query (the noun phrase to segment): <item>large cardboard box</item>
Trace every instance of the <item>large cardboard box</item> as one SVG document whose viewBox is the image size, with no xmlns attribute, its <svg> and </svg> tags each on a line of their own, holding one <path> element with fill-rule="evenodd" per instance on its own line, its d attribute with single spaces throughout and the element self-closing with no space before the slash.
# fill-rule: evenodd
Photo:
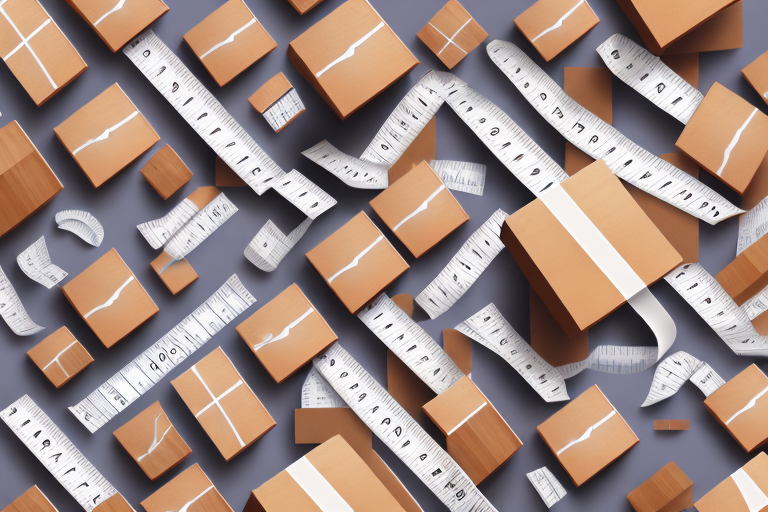
<svg viewBox="0 0 768 512">
<path fill-rule="evenodd" d="M 693 507 L 693 483 L 674 462 L 670 462 L 642 484 L 627 495 L 628 500 L 636 512 L 680 512 Z"/>
<path fill-rule="evenodd" d="M 27 352 L 28 356 L 56 388 L 61 387 L 93 362 L 93 358 L 85 348 L 71 333 L 66 327 L 61 327 L 43 340 Z"/>
<path fill-rule="evenodd" d="M 329 510 L 351 510 L 355 512 L 405 512 L 402 507 L 350 445 L 340 436 L 335 436 L 311 451 L 306 455 L 252 492 L 244 508 L 244 512 L 321 512 Z M 308 489 L 324 491 L 309 494 Z M 323 500 L 322 507 L 316 500 Z"/>
<path fill-rule="evenodd" d="M 194 464 L 174 478 L 150 496 L 140 503 L 147 512 L 187 511 L 192 512 L 198 510 L 208 512 L 234 512 L 198 464 Z"/>
<path fill-rule="evenodd" d="M 768 50 L 742 69 L 742 73 L 745 78 L 765 102 L 768 104 Z"/>
<path fill-rule="evenodd" d="M 717 274 L 716 279 L 739 306 L 768 286 L 768 234 L 763 236 L 740 253 L 736 258 Z"/>
<path fill-rule="evenodd" d="M 537 427 L 539 434 L 571 477 L 577 487 L 583 484 L 633 447 L 639 440 L 630 427 L 601 391 L 598 386 L 594 385 Z"/>
<path fill-rule="evenodd" d="M 168 6 L 161 0 L 128 0 L 121 2 L 105 2 L 101 0 L 67 0 L 68 4 L 85 20 L 110 49 L 113 53 L 119 50 L 132 39 L 169 10 Z"/>
<path fill-rule="evenodd" d="M 761 452 L 729 477 L 719 484 L 695 503 L 696 511 L 701 512 L 768 512 L 768 505 L 756 509 L 755 499 L 760 504 L 768 501 L 768 464 L 768 456 L 765 452 Z M 747 497 L 742 493 L 741 488 L 747 488 L 750 492 Z"/>
<path fill-rule="evenodd" d="M 531 284 L 568 336 L 573 337 L 593 325 L 626 302 L 624 297 L 585 251 L 551 212 L 541 199 L 536 199 L 507 218 L 502 225 L 501 239 Z M 682 258 L 638 205 L 602 160 L 598 160 L 565 181 L 560 185 L 647 286 L 659 279 L 682 262 Z"/>
<path fill-rule="evenodd" d="M 539 0 L 513 20 L 516 26 L 547 62 L 551 60 L 598 24 L 599 20 L 586 0 Z"/>
<path fill-rule="evenodd" d="M 289 44 L 288 56 L 301 73 L 315 88 L 341 119 L 345 119 L 387 88 L 417 65 L 418 61 L 367 0 L 348 0 Z"/>
<path fill-rule="evenodd" d="M 457 0 L 449 0 L 418 33 L 417 36 L 450 70 L 484 41 L 488 34 Z"/>
<path fill-rule="evenodd" d="M 745 451 L 750 452 L 763 445 L 768 441 L 768 378 L 756 365 L 752 364 L 726 383 L 705 399 L 704 403 L 708 410 L 742 447 Z"/>
</svg>

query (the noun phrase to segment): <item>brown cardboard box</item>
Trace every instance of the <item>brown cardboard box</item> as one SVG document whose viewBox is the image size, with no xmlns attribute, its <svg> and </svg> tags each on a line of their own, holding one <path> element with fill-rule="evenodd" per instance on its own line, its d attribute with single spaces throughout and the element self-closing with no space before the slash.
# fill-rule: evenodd
<svg viewBox="0 0 768 512">
<path fill-rule="evenodd" d="M 0 128 L 0 238 L 32 214 L 49 201 L 61 190 L 63 186 L 40 153 L 17 122 L 13 121 Z"/>
<path fill-rule="evenodd" d="M 477 485 L 514 455 L 523 444 L 506 422 L 485 396 L 466 375 L 446 391 L 440 394 L 423 407 L 425 412 L 447 437 L 447 451 Z"/>
<path fill-rule="evenodd" d="M 247 185 L 220 157 L 216 156 L 215 165 L 215 187 L 243 187 Z"/>
<path fill-rule="evenodd" d="M 679 55 L 736 49 L 743 47 L 743 0 L 738 0 L 713 16 L 708 20 L 666 48 L 663 55 Z"/>
<path fill-rule="evenodd" d="M 571 337 L 592 326 L 624 303 L 624 298 L 606 276 L 559 222 L 540 199 L 536 199 L 507 218 L 502 225 L 501 238 L 530 283 L 555 317 L 567 335 Z M 603 161 L 598 160 L 562 183 L 562 187 L 642 280 L 646 285 L 650 285 L 681 263 L 682 258 L 635 202 Z"/>
<path fill-rule="evenodd" d="M 182 510 L 191 512 L 199 510 L 206 512 L 233 512 L 231 508 L 202 470 L 198 464 L 194 464 L 173 479 L 140 503 L 147 512 L 161 512 Z"/>
<path fill-rule="evenodd" d="M 26 353 L 29 357 L 55 387 L 59 388 L 83 370 L 93 362 L 93 358 L 83 346 L 71 333 L 66 327 L 61 327 L 43 340 Z"/>
<path fill-rule="evenodd" d="M 177 191 L 192 178 L 193 174 L 177 154 L 167 143 L 150 158 L 141 170 L 142 174 L 161 197 L 166 200 Z"/>
<path fill-rule="evenodd" d="M 595 384 L 537 427 L 538 432 L 575 483 L 579 487 L 634 446 L 639 440 L 633 431 Z"/>
<path fill-rule="evenodd" d="M 585 360 L 589 355 L 589 331 L 585 330 L 570 339 L 560 326 L 555 318 L 535 291 L 531 287 L 529 300 L 530 304 L 530 321 L 531 347 L 552 366 L 560 366 Z"/>
<path fill-rule="evenodd" d="M 422 407 L 436 396 L 435 392 L 430 389 L 416 374 L 391 351 L 387 349 L 387 389 L 390 394 L 417 422 L 423 425 L 426 417 Z"/>
<path fill-rule="evenodd" d="M 547 62 L 556 56 L 598 24 L 599 20 L 586 0 L 539 0 L 513 20 L 516 26 Z"/>
<path fill-rule="evenodd" d="M 57 512 L 57 510 L 46 496 L 42 492 L 36 485 L 27 490 L 2 510 L 2 512 Z"/>
<path fill-rule="evenodd" d="M 426 162 L 422 162 L 395 183 L 390 185 L 369 203 L 373 209 L 398 238 L 416 258 L 420 257 L 470 218 L 440 178 Z"/>
<path fill-rule="evenodd" d="M 768 104 L 768 50 L 742 69 L 742 73 L 745 78 L 755 90 L 762 99 Z"/>
<path fill-rule="evenodd" d="M 396 162 L 392 165 L 388 171 L 388 182 L 390 186 L 394 183 L 417 165 L 423 161 L 430 161 L 436 159 L 436 115 L 428 122 Z"/>
<path fill-rule="evenodd" d="M 324 0 L 288 0 L 294 8 L 301 16 L 316 6 Z"/>
<path fill-rule="evenodd" d="M 763 445 L 768 441 L 768 378 L 756 365 L 752 364 L 705 399 L 704 403 L 708 410 L 742 447 L 745 451 L 750 452 Z"/>
<path fill-rule="evenodd" d="M 717 274 L 716 279 L 739 306 L 768 286 L 768 234 L 763 236 L 741 252 L 736 258 Z"/>
<path fill-rule="evenodd" d="M 752 508 L 749 507 L 734 478 L 734 475 L 741 480 L 751 480 L 759 489 L 763 495 L 768 495 L 768 455 L 764 452 L 760 452 L 737 472 L 727 478 L 696 502 L 695 506 L 698 512 L 755 512 Z M 768 507 L 763 507 L 756 512 L 767 512 Z"/>
<path fill-rule="evenodd" d="M 282 72 L 274 76 L 258 89 L 253 95 L 249 97 L 249 101 L 254 109 L 263 114 L 275 103 L 294 88 Z M 276 131 L 277 134 L 290 124 L 306 110 L 302 108 L 302 110 L 296 114 Z"/>
<path fill-rule="evenodd" d="M 628 500 L 636 512 L 680 512 L 693 506 L 693 483 L 674 462 L 670 462 L 642 484 L 627 495 Z"/>
<path fill-rule="evenodd" d="M 190 410 L 224 457 L 228 461 L 237 455 L 273 428 L 277 424 L 244 380 L 222 349 L 218 347 L 177 378 L 173 380 L 172 384 Z"/>
<path fill-rule="evenodd" d="M 564 90 L 572 99 L 607 123 L 612 125 L 612 73 L 606 68 L 564 67 Z M 594 159 L 566 141 L 564 170 L 571 176 L 594 161 Z"/>
<path fill-rule="evenodd" d="M 158 135 L 122 90 L 118 84 L 114 84 L 73 114 L 54 129 L 56 135 L 81 168 L 94 187 L 98 188 L 160 140 Z"/>
<path fill-rule="evenodd" d="M 94 508 L 93 512 L 136 512 L 133 508 L 121 494 L 117 493 L 109 497 Z"/>
<path fill-rule="evenodd" d="M 119 428 L 113 433 L 117 440 L 141 468 L 150 480 L 155 480 L 183 461 L 192 451 L 173 426 L 158 401 L 157 401 Z"/>
<path fill-rule="evenodd" d="M 322 482 L 329 485 L 333 490 L 337 500 L 342 500 L 355 512 L 404 512 L 403 508 L 355 451 L 341 436 L 335 436 L 314 449 L 302 458 L 252 492 L 243 512 L 323 512 L 321 508 L 305 490 L 308 468 L 313 482 Z"/>
<path fill-rule="evenodd" d="M 101 0 L 67 0 L 68 4 L 83 18 L 107 45 L 113 53 L 119 50 L 132 39 L 169 10 L 168 6 L 161 0 L 130 0 L 123 2 L 105 2 Z"/>
<path fill-rule="evenodd" d="M 659 431 L 685 431 L 690 430 L 690 420 L 685 420 L 678 419 L 674 420 L 654 420 L 654 430 Z"/>
<path fill-rule="evenodd" d="M 484 41 L 488 34 L 457 0 L 449 0 L 418 33 L 417 36 L 450 70 Z"/>
<path fill-rule="evenodd" d="M 87 69 L 87 65 L 71 43 L 37 0 L 8 0 L 0 8 L 5 15 L 0 17 L 0 54 L 14 75 L 36 104 L 40 106 Z"/>
<path fill-rule="evenodd" d="M 185 288 L 199 277 L 186 259 L 176 261 L 167 253 L 164 250 L 150 265 L 173 295 L 175 295 Z"/>
<path fill-rule="evenodd" d="M 345 119 L 387 88 L 417 65 L 418 61 L 387 24 L 366 0 L 349 0 L 291 42 L 288 49 L 288 56 L 301 73 L 315 88 L 341 119 Z"/>
<path fill-rule="evenodd" d="M 766 154 L 748 187 L 742 197 L 741 208 L 745 210 L 749 210 L 753 208 L 763 200 L 768 194 L 768 154 Z"/>
<path fill-rule="evenodd" d="M 364 212 L 361 212 L 306 254 L 307 258 L 351 313 L 355 313 L 399 277 L 410 267 Z"/>
<path fill-rule="evenodd" d="M 737 0 L 702 0 L 695 2 L 689 2 L 685 0 L 616 0 L 619 5 L 635 27 L 649 50 L 658 55 L 679 40 L 735 2 Z"/>
<path fill-rule="evenodd" d="M 224 86 L 238 75 L 277 47 L 276 43 L 252 13 L 243 0 L 229 0 L 183 36 L 184 40 L 200 60 L 219 86 Z"/>
<path fill-rule="evenodd" d="M 715 82 L 677 140 L 676 146 L 711 174 L 741 194 L 743 194 L 768 151 L 768 117 L 743 99 L 720 84 Z"/>
<path fill-rule="evenodd" d="M 104 345 L 109 348 L 157 313 L 159 309 L 114 248 L 113 248 L 62 287 L 63 294 Z"/>
<path fill-rule="evenodd" d="M 759 334 L 764 336 L 768 336 L 768 310 L 760 315 L 753 319 L 752 323 L 756 330 Z"/>
<path fill-rule="evenodd" d="M 338 339 L 336 335 L 319 312 L 303 293 L 295 282 L 237 326 L 237 331 L 275 381 L 280 383 L 310 361 Z"/>
</svg>

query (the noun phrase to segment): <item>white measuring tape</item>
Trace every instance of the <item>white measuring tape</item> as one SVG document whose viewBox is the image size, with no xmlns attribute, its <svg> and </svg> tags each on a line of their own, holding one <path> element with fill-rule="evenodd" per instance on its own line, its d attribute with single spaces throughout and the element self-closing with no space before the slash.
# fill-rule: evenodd
<svg viewBox="0 0 768 512">
<path fill-rule="evenodd" d="M 483 196 L 487 166 L 484 164 L 459 161 L 445 160 L 432 160 L 428 163 L 443 182 L 447 188 L 456 191 L 469 193 L 474 195 Z"/>
<path fill-rule="evenodd" d="M 65 210 L 58 212 L 55 216 L 55 220 L 59 229 L 69 231 L 76 235 L 91 245 L 99 247 L 104 239 L 104 230 L 101 224 L 93 215 L 88 212 L 80 210 Z"/>
<path fill-rule="evenodd" d="M 313 365 L 302 386 L 301 399 L 301 408 L 347 408 L 348 406 L 328 382 L 322 377 Z"/>
<path fill-rule="evenodd" d="M 698 387 L 705 396 L 709 396 L 726 382 L 706 363 L 683 351 L 679 351 L 662 360 L 656 369 L 650 390 L 642 406 L 643 407 L 652 405 L 673 396 L 682 386 L 686 381 L 690 381 Z"/>
<path fill-rule="evenodd" d="M 156 384 L 175 367 L 200 348 L 229 323 L 256 301 L 256 300 L 242 284 L 237 275 L 233 275 L 212 295 L 205 302 L 145 351 L 76 405 L 68 408 L 92 434 L 127 407 Z"/>
<path fill-rule="evenodd" d="M 6 323 L 16 335 L 23 336 L 27 336 L 35 334 L 43 330 L 45 328 L 38 325 L 33 321 L 26 311 L 17 293 L 1 267 L 0 268 L 0 315 Z"/>
<path fill-rule="evenodd" d="M 564 497 L 567 493 L 565 489 L 562 485 L 546 466 L 526 474 L 526 476 L 548 508 L 550 508 Z"/>
<path fill-rule="evenodd" d="M 17 256 L 17 262 L 22 271 L 31 279 L 41 284 L 49 289 L 60 282 L 65 279 L 68 273 L 56 265 L 52 263 L 43 235 L 38 240 Z"/>
<path fill-rule="evenodd" d="M 308 218 L 286 235 L 269 219 L 244 250 L 244 256 L 259 269 L 268 272 L 273 272 L 287 254 L 305 234 L 313 220 Z"/>
<path fill-rule="evenodd" d="M 739 220 L 739 229 L 737 247 L 737 255 L 768 233 L 768 197 L 767 197 L 746 213 L 741 216 Z"/>
<path fill-rule="evenodd" d="M 165 245 L 164 251 L 176 261 L 180 260 L 190 253 L 239 210 L 222 192 L 179 229 Z"/>
</svg>

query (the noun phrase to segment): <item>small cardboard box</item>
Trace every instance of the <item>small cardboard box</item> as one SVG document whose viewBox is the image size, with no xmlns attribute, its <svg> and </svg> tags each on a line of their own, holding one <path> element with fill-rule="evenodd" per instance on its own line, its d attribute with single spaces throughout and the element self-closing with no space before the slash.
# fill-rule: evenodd
<svg viewBox="0 0 768 512">
<path fill-rule="evenodd" d="M 309 11 L 324 0 L 288 0 L 290 3 L 299 14 L 302 15 Z"/>
<path fill-rule="evenodd" d="M 763 445 L 768 441 L 768 378 L 756 365 L 752 364 L 705 399 L 704 403 L 708 410 L 742 447 L 746 452 L 750 452 Z"/>
<path fill-rule="evenodd" d="M 679 512 L 693 507 L 693 483 L 674 462 L 670 462 L 642 484 L 627 495 L 628 500 L 636 512 Z"/>
<path fill-rule="evenodd" d="M 7 0 L 2 7 L 5 16 L 0 17 L 0 54 L 14 75 L 36 104 L 40 106 L 87 69 L 87 65 L 71 43 L 37 0 Z"/>
<path fill-rule="evenodd" d="M 449 0 L 422 29 L 418 32 L 417 36 L 450 70 L 484 41 L 488 34 L 457 0 Z"/>
<path fill-rule="evenodd" d="M 154 270 L 171 293 L 175 295 L 185 288 L 199 277 L 186 259 L 176 261 L 166 252 L 162 251 L 158 257 L 151 262 L 150 266 Z"/>
<path fill-rule="evenodd" d="M 539 0 L 513 20 L 516 26 L 547 62 L 551 60 L 598 24 L 599 20 L 586 0 Z"/>
<path fill-rule="evenodd" d="M 289 44 L 288 56 L 307 81 L 311 83 L 341 119 L 345 119 L 399 79 L 417 65 L 418 61 L 367 0 L 348 0 Z"/>
<path fill-rule="evenodd" d="M 387 239 L 363 211 L 361 212 L 306 254 L 307 258 L 351 313 L 356 312 L 398 278 L 409 266 Z"/>
<path fill-rule="evenodd" d="M 63 186 L 40 153 L 18 123 L 13 121 L 0 128 L 0 238 L 35 212 L 62 190 Z"/>
<path fill-rule="evenodd" d="M 119 428 L 113 433 L 117 440 L 141 468 L 150 480 L 155 480 L 177 465 L 192 452 L 171 423 L 158 401 L 157 401 Z"/>
<path fill-rule="evenodd" d="M 171 146 L 166 144 L 150 158 L 141 170 L 142 174 L 159 195 L 166 200 L 177 191 L 193 177 L 192 173 Z"/>
<path fill-rule="evenodd" d="M 89 353 L 83 346 L 71 333 L 66 327 L 61 327 L 43 340 L 26 353 L 30 358 L 56 388 L 60 388 L 62 386 L 92 363 L 93 359 Z"/>
<path fill-rule="evenodd" d="M 766 51 L 742 70 L 742 74 L 763 100 L 768 104 L 768 51 Z"/>
<path fill-rule="evenodd" d="M 647 48 L 656 55 L 660 55 L 671 45 L 735 2 L 737 0 L 699 0 L 695 2 L 690 2 L 686 0 L 617 0 L 617 2 L 634 26 L 643 40 Z"/>
<path fill-rule="evenodd" d="M 768 235 L 763 235 L 762 237 L 745 249 L 717 275 L 716 279 L 739 306 L 768 286 Z"/>
<path fill-rule="evenodd" d="M 270 79 L 248 98 L 253 108 L 263 115 L 277 134 L 299 117 L 305 110 L 304 106 L 291 84 L 282 72 Z M 286 109 L 286 106 L 295 107 L 299 111 Z M 290 118 L 286 120 L 286 114 L 292 114 Z M 283 104 L 288 100 L 288 105 Z M 295 106 L 294 101 L 299 103 Z"/>
<path fill-rule="evenodd" d="M 425 412 L 447 437 L 447 451 L 464 470 L 475 484 L 479 484 L 515 454 L 523 444 L 506 422 L 485 396 L 466 375 L 446 391 L 440 394 L 422 407 Z"/>
<path fill-rule="evenodd" d="M 184 40 L 200 60 L 219 86 L 224 86 L 243 71 L 277 47 L 276 43 L 252 13 L 243 0 L 229 0 L 216 10 L 183 36 Z"/>
<path fill-rule="evenodd" d="M 369 203 L 373 209 L 398 238 L 417 259 L 422 256 L 470 218 L 455 198 L 427 162 L 423 161 L 396 182 L 388 187 Z"/>
<path fill-rule="evenodd" d="M 94 187 L 98 188 L 159 141 L 159 136 L 116 82 L 68 118 L 54 129 L 55 134 L 78 164 Z"/>
<path fill-rule="evenodd" d="M 219 157 L 216 155 L 215 164 L 215 187 L 244 187 L 248 185 Z"/>
<path fill-rule="evenodd" d="M 190 410 L 224 457 L 228 461 L 237 455 L 273 428 L 277 424 L 247 384 L 222 349 L 218 347 L 177 378 L 173 380 L 172 384 Z"/>
<path fill-rule="evenodd" d="M 768 151 L 768 117 L 739 96 L 715 82 L 693 115 L 676 142 L 676 146 L 708 172 L 722 181 L 740 194 L 744 193 Z"/>
<path fill-rule="evenodd" d="M 541 199 L 536 199 L 507 218 L 502 225 L 501 239 L 533 287 L 569 337 L 573 337 L 596 323 L 623 304 L 625 299 L 608 278 L 551 212 Z M 647 286 L 659 279 L 682 262 L 682 258 L 638 205 L 602 160 L 598 160 L 563 182 L 561 186 Z"/>
<path fill-rule="evenodd" d="M 719 12 L 665 49 L 662 55 L 690 55 L 705 52 L 729 50 L 743 47 L 743 1 L 739 0 Z"/>
<path fill-rule="evenodd" d="M 104 345 L 109 348 L 157 313 L 159 309 L 114 248 L 113 248 L 62 287 L 63 294 Z"/>
<path fill-rule="evenodd" d="M 633 447 L 639 440 L 630 427 L 595 384 L 537 427 L 538 432 L 575 483 L 579 487 Z"/>
<path fill-rule="evenodd" d="M 237 331 L 275 381 L 279 383 L 283 381 L 338 339 L 325 320 L 303 293 L 299 287 L 294 283 L 254 313 L 247 319 L 237 326 Z"/>
<path fill-rule="evenodd" d="M 341 436 L 335 436 L 314 449 L 306 455 L 252 492 L 244 508 L 244 512 L 294 512 L 299 511 L 312 512 L 324 510 L 343 510 L 338 506 L 345 502 L 349 510 L 356 512 L 404 512 L 403 508 L 355 451 Z M 307 489 L 323 489 L 325 492 L 312 496 L 308 494 Z M 328 505 L 322 507 L 314 500 L 321 495 Z M 329 504 L 337 504 L 335 509 Z"/>
<path fill-rule="evenodd" d="M 67 0 L 68 4 L 85 20 L 114 54 L 132 39 L 169 10 L 168 6 L 161 0 L 129 0 L 122 2 L 105 2 L 101 0 Z"/>
<path fill-rule="evenodd" d="M 36 485 L 27 490 L 2 510 L 4 512 L 58 512 L 51 502 L 42 492 Z"/>
<path fill-rule="evenodd" d="M 140 503 L 147 512 L 186 511 L 192 512 L 198 510 L 208 512 L 234 512 L 198 464 L 194 464 L 173 479 Z"/>
<path fill-rule="evenodd" d="M 747 499 L 740 490 L 740 485 L 746 484 L 756 492 L 750 496 L 752 500 L 762 492 L 763 498 L 768 495 L 768 455 L 764 452 L 760 452 L 740 469 L 724 480 L 694 504 L 697 512 L 766 512 L 768 508 L 764 506 L 758 509 L 748 504 Z"/>
</svg>

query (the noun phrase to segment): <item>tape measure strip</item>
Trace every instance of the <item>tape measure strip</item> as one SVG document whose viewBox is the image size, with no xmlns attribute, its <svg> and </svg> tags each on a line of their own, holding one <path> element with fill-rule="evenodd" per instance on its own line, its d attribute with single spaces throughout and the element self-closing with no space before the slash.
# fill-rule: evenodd
<svg viewBox="0 0 768 512">
<path fill-rule="evenodd" d="M 336 200 L 307 178 L 295 169 L 278 179 L 273 186 L 274 190 L 285 198 L 311 219 L 313 220 L 336 204 Z"/>
<path fill-rule="evenodd" d="M 155 343 L 81 401 L 68 409 L 92 434 L 150 389 L 174 368 L 200 348 L 223 328 L 256 301 L 234 273 L 222 286 L 201 305 Z"/>
<path fill-rule="evenodd" d="M 661 61 L 660 57 L 656 56 L 641 46 L 621 34 L 614 34 L 597 48 L 598 53 L 610 71 L 625 83 L 670 115 L 686 125 L 695 111 L 704 99 L 704 95 Z"/>
<path fill-rule="evenodd" d="M 274 271 L 282 260 L 303 236 L 311 224 L 313 219 L 307 218 L 287 236 L 269 219 L 244 250 L 244 256 L 259 269 L 268 272 Z"/>
<path fill-rule="evenodd" d="M 360 320 L 431 389 L 437 394 L 447 390 L 465 375 L 437 342 L 407 314 L 394 303 L 386 294 L 382 293 L 361 311 L 357 315 Z"/>
<path fill-rule="evenodd" d="M 23 272 L 31 279 L 49 289 L 60 282 L 65 279 L 68 273 L 56 265 L 52 263 L 43 235 L 39 239 L 17 256 L 17 263 Z"/>
<path fill-rule="evenodd" d="M 104 230 L 101 224 L 93 215 L 88 212 L 80 210 L 65 210 L 58 212 L 55 216 L 55 221 L 59 229 L 71 232 L 86 242 L 98 248 L 104 239 Z"/>
<path fill-rule="evenodd" d="M 469 193 L 475 195 L 482 196 L 484 189 L 487 168 L 485 164 L 447 160 L 431 160 L 429 164 L 443 182 L 447 188 L 456 191 Z"/>
<path fill-rule="evenodd" d="M 210 202 L 172 236 L 165 246 L 164 251 L 176 261 L 183 259 L 196 248 L 239 210 L 222 192 Z"/>
<path fill-rule="evenodd" d="M 741 216 L 740 215 L 737 248 L 737 255 L 739 254 L 762 237 L 768 234 L 768 196 L 751 209 Z"/>
<path fill-rule="evenodd" d="M 521 50 L 512 43 L 496 40 L 487 45 L 488 53 L 492 60 L 539 113 L 547 121 L 564 136 L 566 140 L 593 158 L 602 159 L 617 176 L 640 189 L 712 225 L 743 212 L 713 190 L 683 171 L 647 151 L 628 139 L 617 130 L 575 102 L 540 68 Z"/>
<path fill-rule="evenodd" d="M 17 336 L 27 336 L 35 334 L 43 330 L 45 328 L 38 325 L 33 321 L 26 311 L 16 291 L 0 265 L 0 315 L 6 323 Z"/>
<path fill-rule="evenodd" d="M 313 361 L 314 366 L 365 424 L 402 460 L 451 512 L 491 512 L 496 510 L 447 452 L 440 447 L 375 379 L 336 342 L 324 354 Z"/>
<path fill-rule="evenodd" d="M 706 363 L 683 351 L 679 351 L 661 361 L 655 371 L 651 387 L 642 407 L 647 407 L 671 397 L 679 390 L 686 381 L 692 382 L 703 392 L 705 396 L 709 396 L 726 382 Z"/>
<path fill-rule="evenodd" d="M 313 365 L 302 386 L 301 403 L 301 408 L 347 408 L 348 406 L 328 382 L 327 382 Z"/>
<path fill-rule="evenodd" d="M 83 455 L 28 395 L 24 395 L 1 412 L 0 417 L 34 455 L 78 503 L 88 512 L 113 495 L 118 494 L 116 490 Z"/>
<path fill-rule="evenodd" d="M 275 132 L 279 131 L 295 118 L 298 115 L 306 109 L 296 90 L 292 87 L 288 92 L 267 108 L 262 114 Z"/>
<path fill-rule="evenodd" d="M 352 157 L 335 148 L 330 142 L 324 140 L 301 153 L 306 157 L 335 176 L 350 187 L 364 189 L 385 189 L 388 185 L 388 168 L 384 165 L 370 162 Z"/>
<path fill-rule="evenodd" d="M 742 305 L 742 309 L 744 310 L 751 321 L 767 311 L 768 311 L 768 285 L 763 290 L 748 300 Z"/>
<path fill-rule="evenodd" d="M 149 245 L 154 249 L 159 249 L 169 240 L 189 221 L 200 211 L 195 203 L 188 198 L 185 198 L 164 216 L 160 218 L 137 225 L 137 228 Z"/>
<path fill-rule="evenodd" d="M 565 489 L 562 485 L 546 466 L 526 474 L 526 476 L 548 508 L 550 508 L 564 497 L 567 493 Z"/>
</svg>

